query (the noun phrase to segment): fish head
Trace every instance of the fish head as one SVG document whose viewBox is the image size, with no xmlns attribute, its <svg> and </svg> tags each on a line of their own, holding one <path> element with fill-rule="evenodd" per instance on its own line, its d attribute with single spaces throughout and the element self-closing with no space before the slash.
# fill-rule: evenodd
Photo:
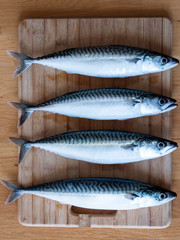
<svg viewBox="0 0 180 240">
<path fill-rule="evenodd" d="M 145 94 L 142 96 L 141 107 L 141 113 L 144 115 L 152 115 L 162 113 L 175 109 L 178 105 L 176 104 L 176 100 L 171 98 L 159 95 L 148 93 L 150 94 Z"/>
<path fill-rule="evenodd" d="M 167 56 L 168 55 L 162 55 L 158 53 L 152 53 L 150 54 L 148 53 L 144 55 L 143 62 L 143 70 L 145 70 L 147 72 L 158 72 L 170 69 L 178 65 L 179 64 L 179 60 L 175 58 Z"/>
<path fill-rule="evenodd" d="M 172 141 L 163 139 L 150 136 L 149 136 L 139 139 L 139 143 L 138 144 L 139 148 L 139 152 L 142 159 L 149 159 L 163 156 L 168 154 L 172 152 L 176 149 L 178 148 L 178 147 L 177 143 Z"/>
<path fill-rule="evenodd" d="M 177 195 L 176 193 L 160 187 L 156 186 L 149 185 L 149 187 L 145 186 L 147 187 L 141 189 L 135 193 L 137 196 L 137 201 L 139 200 L 140 207 L 156 206 L 159 205 L 166 203 L 171 201 L 177 197 Z"/>
</svg>

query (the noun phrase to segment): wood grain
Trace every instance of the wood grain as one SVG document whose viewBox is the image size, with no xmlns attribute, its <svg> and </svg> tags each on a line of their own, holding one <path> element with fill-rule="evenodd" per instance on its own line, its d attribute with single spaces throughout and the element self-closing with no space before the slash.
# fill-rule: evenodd
<svg viewBox="0 0 180 240">
<path fill-rule="evenodd" d="M 23 21 L 19 26 L 19 30 L 20 52 L 28 55 L 30 50 L 32 57 L 40 56 L 57 51 L 64 48 L 79 47 L 93 45 L 123 44 L 140 47 L 145 47 L 152 50 L 170 54 L 171 50 L 172 26 L 170 21 L 165 18 L 115 18 L 85 19 L 29 19 Z M 122 177 L 146 182 L 159 185 L 167 188 L 171 188 L 171 156 L 164 157 L 157 159 L 130 164 L 122 165 L 97 165 L 71 159 L 67 159 L 39 149 L 32 149 L 26 158 L 19 166 L 19 183 L 23 186 L 38 184 L 63 178 L 90 177 Z M 64 206 L 54 201 L 35 196 L 28 196 L 24 195 L 19 201 L 19 220 L 22 224 L 30 226 L 41 226 L 106 227 L 165 227 L 169 225 L 171 216 L 169 203 L 162 206 L 128 211 L 103 212 L 103 211 L 97 213 L 83 210 L 69 206 Z M 61 71 L 38 65 L 33 65 L 19 77 L 19 101 L 34 105 L 52 98 L 61 94 L 57 89 L 66 86 L 65 92 L 69 92 L 92 88 L 124 87 L 141 90 L 149 90 L 159 94 L 164 93 L 169 97 L 171 94 L 171 78 L 170 71 L 145 76 L 122 79 L 102 79 L 69 74 L 64 73 Z M 19 131 L 19 135 L 25 138 L 34 140 L 68 131 L 95 129 L 117 129 L 145 133 L 167 138 L 171 138 L 171 113 L 150 117 L 129 120 L 127 121 L 99 121 L 75 118 L 69 118 L 48 113 L 37 112 L 31 116 Z M 166 135 L 161 129 L 167 128 Z M 32 44 L 29 44 L 30 37 Z M 67 173 L 61 176 L 62 172 Z M 63 73 L 63 79 L 60 78 Z M 61 121 L 63 125 L 61 129 Z"/>
<path fill-rule="evenodd" d="M 17 112 L 7 105 L 8 101 L 18 101 L 18 80 L 11 78 L 17 63 L 6 54 L 7 49 L 18 50 L 18 25 L 20 21 L 26 18 L 39 18 L 82 17 L 166 17 L 170 18 L 173 24 L 173 40 L 172 55 L 178 59 L 180 55 L 180 20 L 179 16 L 180 8 L 180 2 L 176 0 L 148 0 L 150 1 L 142 0 L 101 0 L 81 1 L 83 0 L 69 1 L 57 0 L 45 1 L 41 0 L 37 1 L 19 0 L 15 2 L 11 0 L 0 0 L 0 37 L 1 41 L 0 50 L 1 48 L 0 63 L 1 74 L 0 83 L 1 88 L 0 95 L 0 109 L 1 113 L 0 124 L 0 139 L 1 143 L 0 154 L 0 178 L 7 180 L 16 184 L 18 171 L 17 162 L 17 147 L 8 141 L 8 136 L 16 136 L 17 132 Z M 12 240 L 37 239 L 39 240 L 43 239 L 60 240 L 78 239 L 82 236 L 85 239 L 116 239 L 120 240 L 135 239 L 141 239 L 145 240 L 150 239 L 171 239 L 179 240 L 180 230 L 180 211 L 179 209 L 180 201 L 179 197 L 172 203 L 172 222 L 169 228 L 163 229 L 117 229 L 69 228 L 39 228 L 35 227 L 27 228 L 18 223 L 17 216 L 17 206 L 16 202 L 7 206 L 3 205 L 8 195 L 9 191 L 0 184 L 0 235 L 2 239 Z M 180 163 L 179 158 L 180 148 L 173 153 L 172 170 L 173 176 L 172 189 L 180 195 Z M 172 113 L 173 119 L 173 126 L 172 130 L 173 136 L 173 140 L 180 144 L 180 108 L 176 108 Z M 172 95 L 179 103 L 180 81 L 179 83 L 180 67 L 178 66 L 172 70 Z M 57 90 L 61 94 L 66 93 L 66 86 L 62 86 L 62 81 Z M 61 27 L 62 34 L 61 43 L 63 49 L 65 32 Z M 66 121 L 61 121 L 61 127 L 66 129 Z M 67 162 L 58 161 L 57 164 L 61 163 L 62 167 Z M 121 37 L 120 33 L 116 40 L 117 44 Z M 58 72 L 62 79 L 65 74 Z M 67 173 L 61 172 L 61 177 Z M 114 170 L 118 172 L 118 168 Z M 58 211 L 56 214 L 58 219 Z M 122 214 L 120 220 L 123 216 Z"/>
</svg>

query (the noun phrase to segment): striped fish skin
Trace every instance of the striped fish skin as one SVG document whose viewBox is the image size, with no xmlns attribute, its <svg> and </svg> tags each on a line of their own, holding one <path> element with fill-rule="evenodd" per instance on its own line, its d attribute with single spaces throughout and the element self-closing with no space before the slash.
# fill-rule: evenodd
<svg viewBox="0 0 180 240">
<path fill-rule="evenodd" d="M 19 162 L 21 162 L 29 151 L 31 147 L 34 147 L 43 149 L 65 157 L 88 162 L 92 163 L 105 164 L 118 164 L 134 162 L 144 160 L 146 160 L 163 156 L 173 151 L 178 147 L 177 143 L 171 141 L 148 135 L 135 133 L 126 132 L 109 130 L 96 130 L 94 131 L 90 131 L 70 132 L 46 138 L 42 139 L 32 142 L 16 138 L 10 138 L 10 140 L 21 147 Z"/>
<path fill-rule="evenodd" d="M 27 69 L 32 63 L 35 63 L 54 68 L 64 71 L 68 73 L 79 74 L 90 76 L 98 77 L 111 78 L 118 78 L 127 77 L 141 75 L 151 73 L 160 72 L 175 67 L 179 62 L 178 60 L 169 56 L 145 49 L 134 47 L 118 45 L 110 45 L 108 46 L 101 46 L 78 48 L 73 48 L 65 50 L 55 53 L 40 57 L 35 58 L 31 58 L 13 51 L 8 51 L 9 54 L 20 61 L 20 64 L 17 69 L 14 76 L 17 76 Z"/>
<path fill-rule="evenodd" d="M 92 119 L 101 120 L 122 120 L 139 117 L 160 114 L 171 110 L 177 107 L 176 100 L 163 96 L 147 92 L 135 90 L 128 89 L 110 88 L 104 89 L 95 89 L 87 90 L 76 92 L 69 93 L 42 103 L 35 106 L 31 106 L 19 103 L 10 103 L 13 107 L 18 108 L 22 113 L 19 126 L 23 124 L 25 120 L 29 118 L 32 113 L 37 110 L 42 111 L 46 111 L 61 114 L 72 117 L 76 117 Z"/>
<path fill-rule="evenodd" d="M 34 186 L 24 189 L 12 184 L 2 180 L 1 181 L 4 185 L 14 191 L 9 197 L 6 204 L 11 203 L 24 194 L 31 194 L 43 197 L 50 199 L 55 200 L 63 204 L 67 204 L 72 205 L 79 207 L 94 209 L 115 210 L 127 210 L 161 205 L 170 201 L 176 198 L 176 193 L 160 187 L 136 181 L 123 179 L 105 178 L 79 178 L 75 179 L 60 180 L 53 182 L 38 185 Z"/>
</svg>

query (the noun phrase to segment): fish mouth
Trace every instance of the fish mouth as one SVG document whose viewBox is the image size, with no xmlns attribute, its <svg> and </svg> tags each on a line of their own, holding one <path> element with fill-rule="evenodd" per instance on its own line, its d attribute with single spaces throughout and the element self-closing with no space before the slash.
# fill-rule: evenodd
<svg viewBox="0 0 180 240">
<path fill-rule="evenodd" d="M 175 58 L 171 58 L 173 59 L 171 60 L 169 65 L 172 67 L 174 67 L 178 65 L 179 64 L 179 60 Z"/>
<path fill-rule="evenodd" d="M 174 109 L 179 106 L 178 105 L 177 103 L 176 105 L 176 100 L 174 99 L 172 99 L 172 102 L 167 106 L 165 106 L 167 107 L 163 109 L 163 112 L 169 111 Z"/>
<path fill-rule="evenodd" d="M 168 193 L 168 197 L 172 200 L 176 198 L 177 196 L 177 194 L 175 192 L 171 191 L 169 192 Z"/>
<path fill-rule="evenodd" d="M 170 147 L 165 151 L 167 152 L 171 152 L 177 149 L 178 148 L 178 144 L 175 142 L 173 142 Z"/>
<path fill-rule="evenodd" d="M 172 63 L 175 67 L 176 66 L 179 64 L 179 60 L 175 58 L 174 57 Z"/>
<path fill-rule="evenodd" d="M 171 59 L 168 64 L 166 64 L 163 68 L 163 70 L 167 70 L 173 68 L 179 64 L 179 60 L 175 58 L 171 58 Z"/>
</svg>

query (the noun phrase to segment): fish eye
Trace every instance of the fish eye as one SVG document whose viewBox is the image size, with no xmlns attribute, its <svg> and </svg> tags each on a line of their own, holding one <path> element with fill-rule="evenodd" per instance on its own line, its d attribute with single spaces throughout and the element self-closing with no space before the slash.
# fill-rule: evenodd
<svg viewBox="0 0 180 240">
<path fill-rule="evenodd" d="M 165 199 L 167 198 L 165 197 L 167 197 L 165 193 L 161 193 L 159 196 L 159 200 L 161 201 Z"/>
<path fill-rule="evenodd" d="M 166 143 L 162 142 L 158 142 L 157 147 L 160 149 L 164 148 L 166 145 Z"/>
<path fill-rule="evenodd" d="M 164 56 L 161 60 L 161 64 L 164 65 L 168 62 L 168 59 L 165 57 Z"/>
<path fill-rule="evenodd" d="M 159 101 L 159 105 L 163 105 L 167 103 L 167 100 L 163 98 L 160 98 Z"/>
</svg>

